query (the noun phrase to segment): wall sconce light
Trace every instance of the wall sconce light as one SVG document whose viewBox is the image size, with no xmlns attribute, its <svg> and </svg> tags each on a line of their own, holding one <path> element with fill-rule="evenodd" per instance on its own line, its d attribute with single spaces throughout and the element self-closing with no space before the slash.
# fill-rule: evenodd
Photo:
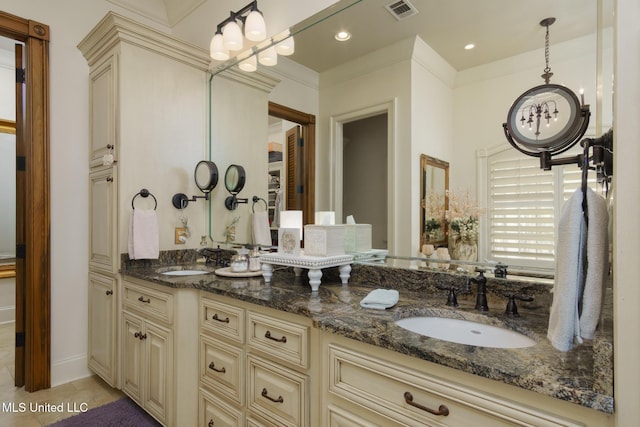
<svg viewBox="0 0 640 427">
<path fill-rule="evenodd" d="M 226 61 L 231 57 L 230 52 L 242 50 L 245 44 L 244 37 L 250 42 L 261 42 L 267 38 L 266 25 L 262 12 L 258 9 L 257 0 L 255 0 L 236 12 L 231 11 L 229 17 L 217 25 L 215 33 L 210 42 L 210 55 L 213 60 Z M 295 51 L 293 37 L 289 36 L 276 45 L 261 50 L 258 54 L 258 61 L 264 66 L 272 66 L 277 64 L 277 55 L 291 55 Z M 254 53 L 239 63 L 239 69 L 248 72 L 254 72 L 257 68 L 257 62 Z M 240 25 L 244 26 L 244 32 Z"/>
<path fill-rule="evenodd" d="M 188 205 L 189 202 L 195 202 L 199 197 L 209 201 L 209 193 L 216 187 L 218 180 L 218 169 L 214 162 L 205 160 L 201 160 L 196 166 L 194 173 L 194 178 L 196 185 L 204 194 L 204 196 L 198 196 L 194 195 L 190 200 L 184 193 L 178 193 L 173 196 L 172 201 L 172 205 L 177 209 L 185 209 Z"/>
</svg>

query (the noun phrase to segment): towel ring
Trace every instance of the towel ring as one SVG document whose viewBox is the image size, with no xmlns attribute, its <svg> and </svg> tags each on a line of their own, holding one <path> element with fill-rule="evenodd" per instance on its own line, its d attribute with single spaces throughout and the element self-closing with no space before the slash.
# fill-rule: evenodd
<svg viewBox="0 0 640 427">
<path fill-rule="evenodd" d="M 262 198 L 257 197 L 259 196 L 253 196 L 252 200 L 253 202 L 252 208 L 252 212 L 255 213 L 255 204 L 261 201 L 265 204 L 265 211 L 268 210 L 268 206 L 267 201 Z"/>
<path fill-rule="evenodd" d="M 157 208 L 157 200 L 155 196 L 151 193 L 150 193 L 148 189 L 142 188 L 132 199 L 132 209 L 135 209 L 134 202 L 137 196 L 142 196 L 140 197 L 146 198 L 150 195 L 152 197 L 155 203 L 154 210 L 158 209 Z"/>
</svg>

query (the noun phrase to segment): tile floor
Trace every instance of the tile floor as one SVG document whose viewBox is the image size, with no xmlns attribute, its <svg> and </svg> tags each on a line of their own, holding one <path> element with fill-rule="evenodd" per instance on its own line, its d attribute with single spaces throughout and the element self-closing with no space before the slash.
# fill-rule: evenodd
<svg viewBox="0 0 640 427">
<path fill-rule="evenodd" d="M 31 393 L 25 392 L 23 388 L 15 388 L 14 383 L 14 344 L 15 340 L 14 323 L 0 325 L 0 426 L 7 427 L 38 427 L 45 426 L 76 414 L 73 410 L 90 409 L 112 402 L 123 396 L 122 392 L 109 386 L 96 376 L 81 379 L 52 388 Z M 52 412 L 61 405 L 63 412 Z M 44 409 L 42 405 L 48 405 Z"/>
</svg>

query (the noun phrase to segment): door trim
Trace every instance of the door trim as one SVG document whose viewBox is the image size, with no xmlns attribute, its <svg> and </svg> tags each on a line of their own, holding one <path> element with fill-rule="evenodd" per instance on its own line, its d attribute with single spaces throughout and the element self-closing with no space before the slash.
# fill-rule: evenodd
<svg viewBox="0 0 640 427">
<path fill-rule="evenodd" d="M 51 361 L 50 322 L 50 192 L 49 147 L 49 43 L 50 30 L 47 25 L 0 11 L 0 35 L 24 43 L 24 66 L 27 80 L 23 87 L 23 106 L 20 118 L 16 117 L 17 141 L 22 136 L 26 168 L 23 176 L 25 197 L 16 199 L 23 207 L 16 206 L 16 212 L 23 211 L 25 253 L 24 262 L 17 262 L 17 275 L 24 277 L 24 300 L 15 302 L 23 305 L 25 332 L 24 359 L 24 385 L 26 391 L 31 392 L 50 387 L 50 365 Z"/>
</svg>

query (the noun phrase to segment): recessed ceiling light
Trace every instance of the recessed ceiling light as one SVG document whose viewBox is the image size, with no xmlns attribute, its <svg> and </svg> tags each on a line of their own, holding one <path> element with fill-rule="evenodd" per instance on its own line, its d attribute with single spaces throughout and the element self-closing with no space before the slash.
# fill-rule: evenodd
<svg viewBox="0 0 640 427">
<path fill-rule="evenodd" d="M 347 31 L 343 30 L 335 34 L 334 38 L 338 41 L 346 41 L 350 39 L 352 34 Z"/>
<path fill-rule="evenodd" d="M 474 48 L 475 48 L 475 44 L 471 43 L 470 43 L 464 46 L 465 51 L 466 50 L 470 50 Z"/>
</svg>

